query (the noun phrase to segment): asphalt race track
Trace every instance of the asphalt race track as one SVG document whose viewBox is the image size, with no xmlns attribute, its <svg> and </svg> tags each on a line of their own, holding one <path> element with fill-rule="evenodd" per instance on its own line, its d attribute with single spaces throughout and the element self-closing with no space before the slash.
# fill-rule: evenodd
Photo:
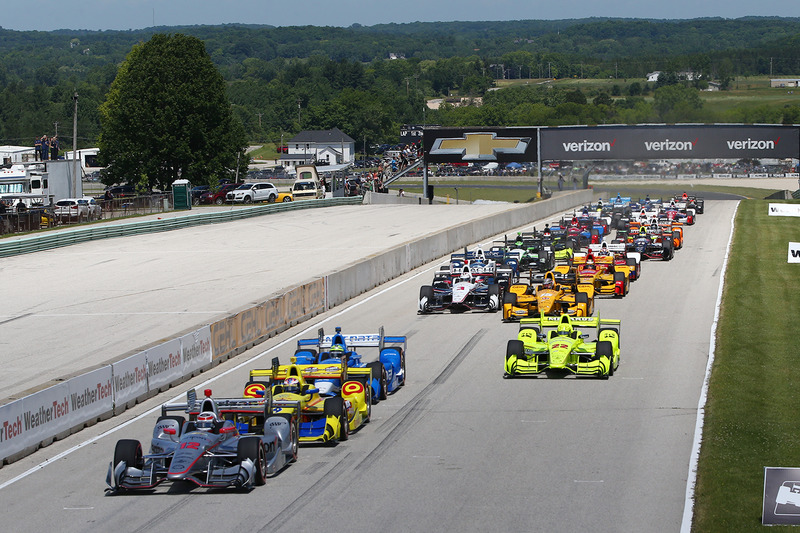
<svg viewBox="0 0 800 533">
<path fill-rule="evenodd" d="M 676 531 L 680 528 L 698 399 L 703 380 L 723 259 L 736 202 L 708 201 L 697 225 L 686 229 L 686 243 L 671 262 L 644 261 L 641 279 L 633 283 L 627 298 L 599 300 L 596 315 L 622 319 L 622 360 L 619 370 L 608 380 L 564 378 L 502 379 L 506 341 L 516 336 L 517 324 L 502 324 L 499 313 L 416 315 L 419 286 L 430 282 L 436 261 L 272 339 L 173 390 L 180 397 L 189 387 L 212 388 L 216 396 L 240 396 L 249 368 L 266 368 L 276 354 L 286 361 L 298 337 L 313 337 L 320 324 L 330 331 L 339 324 L 346 333 L 375 332 L 383 324 L 387 335 L 408 335 L 407 386 L 373 408 L 373 421 L 339 446 L 301 447 L 299 461 L 247 494 L 164 485 L 148 494 L 107 496 L 103 491 L 106 471 L 118 438 L 138 438 L 147 448 L 159 405 L 174 395 L 162 395 L 0 469 L 3 528 L 8 531 L 182 531 L 198 527 L 209 530 L 317 532 L 321 530 L 444 531 Z M 31 473 L 33 467 L 81 444 L 78 448 Z"/>
</svg>

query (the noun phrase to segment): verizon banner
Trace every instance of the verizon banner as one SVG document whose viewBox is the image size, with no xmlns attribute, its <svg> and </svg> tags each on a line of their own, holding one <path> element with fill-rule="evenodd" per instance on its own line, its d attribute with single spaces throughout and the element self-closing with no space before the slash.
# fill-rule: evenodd
<svg viewBox="0 0 800 533">
<path fill-rule="evenodd" d="M 800 263 L 800 243 L 793 242 L 789 242 L 788 259 L 788 263 Z"/>
<path fill-rule="evenodd" d="M 800 204 L 790 204 L 774 203 L 770 203 L 768 212 L 769 216 L 785 216 L 800 217 Z"/>
<path fill-rule="evenodd" d="M 476 127 L 474 128 L 425 128 L 423 134 L 423 142 L 426 163 L 494 162 L 538 162 L 537 145 L 537 127 L 499 128 Z"/>
<path fill-rule="evenodd" d="M 800 158 L 800 128 L 795 126 L 709 125 L 642 125 L 631 126 L 563 127 L 541 129 L 541 155 L 543 160 L 615 160 L 772 158 Z"/>
</svg>

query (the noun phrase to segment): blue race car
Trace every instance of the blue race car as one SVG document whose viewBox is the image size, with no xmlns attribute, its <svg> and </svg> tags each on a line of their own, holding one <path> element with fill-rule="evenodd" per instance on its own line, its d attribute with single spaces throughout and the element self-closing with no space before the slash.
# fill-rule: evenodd
<svg viewBox="0 0 800 533">
<path fill-rule="evenodd" d="M 393 393 L 405 384 L 406 374 L 405 359 L 407 340 L 406 336 L 385 336 L 382 326 L 377 334 L 361 334 L 343 335 L 340 327 L 336 326 L 334 335 L 327 337 L 321 327 L 318 332 L 318 339 L 298 339 L 297 348 L 292 360 L 297 364 L 322 364 L 344 360 L 350 369 L 364 368 L 372 370 L 372 378 L 373 404 L 387 398 L 388 394 Z M 355 348 L 378 348 L 378 360 L 365 363 Z"/>
</svg>

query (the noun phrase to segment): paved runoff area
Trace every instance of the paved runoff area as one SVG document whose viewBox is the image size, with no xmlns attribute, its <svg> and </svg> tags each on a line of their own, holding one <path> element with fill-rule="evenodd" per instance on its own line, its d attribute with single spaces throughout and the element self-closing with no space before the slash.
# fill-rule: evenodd
<svg viewBox="0 0 800 533">
<path fill-rule="evenodd" d="M 103 240 L 3 259 L 0 263 L 0 292 L 4 299 L 0 316 L 0 388 L 3 398 L 19 397 L 30 389 L 110 361 L 188 329 L 213 322 L 245 306 L 378 253 L 439 231 L 522 205 L 497 203 L 466 205 L 361 205 L 296 211 L 160 233 Z M 135 218 L 141 220 L 187 215 L 184 211 Z M 231 209 L 227 207 L 196 208 L 192 213 Z"/>
</svg>

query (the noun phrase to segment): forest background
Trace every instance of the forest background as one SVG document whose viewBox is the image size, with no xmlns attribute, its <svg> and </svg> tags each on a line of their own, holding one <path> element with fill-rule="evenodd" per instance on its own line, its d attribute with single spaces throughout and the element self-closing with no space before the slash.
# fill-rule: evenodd
<svg viewBox="0 0 800 533">
<path fill-rule="evenodd" d="M 64 146 L 72 144 L 73 95 L 78 92 L 78 147 L 95 146 L 100 133 L 100 108 L 119 67 L 134 44 L 147 41 L 156 33 L 182 33 L 200 38 L 225 81 L 233 111 L 252 143 L 285 142 L 299 131 L 337 127 L 355 139 L 359 150 L 397 141 L 402 124 L 457 126 L 534 126 L 693 122 L 800 124 L 800 91 L 769 88 L 769 78 L 800 78 L 800 18 L 749 17 L 737 19 L 716 18 L 685 20 L 585 19 L 538 21 L 421 23 L 339 27 L 280 27 L 241 25 L 162 27 L 125 31 L 14 31 L 0 28 L 0 145 L 33 145 L 35 136 L 58 134 Z M 428 100 L 444 99 L 439 109 L 429 109 Z M 662 73 L 654 83 L 645 79 L 654 70 Z"/>
</svg>

